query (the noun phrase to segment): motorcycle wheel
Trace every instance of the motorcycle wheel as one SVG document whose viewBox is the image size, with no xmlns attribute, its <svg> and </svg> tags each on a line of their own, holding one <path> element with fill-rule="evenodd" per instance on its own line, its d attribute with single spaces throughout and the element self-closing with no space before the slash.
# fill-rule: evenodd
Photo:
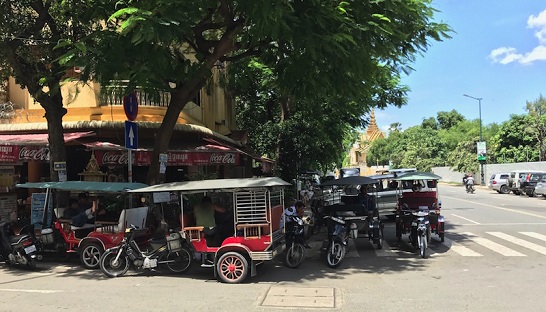
<svg viewBox="0 0 546 312">
<path fill-rule="evenodd" d="M 36 260 L 30 257 L 28 257 L 27 260 L 27 265 L 29 269 L 34 270 L 36 269 Z"/>
<path fill-rule="evenodd" d="M 440 233 L 439 235 L 441 243 L 442 242 L 446 241 L 445 240 L 445 234 L 444 233 Z"/>
<path fill-rule="evenodd" d="M 305 259 L 305 248 L 303 244 L 299 243 L 293 243 L 285 252 L 284 263 L 287 267 L 292 268 L 297 268 L 302 264 Z"/>
<path fill-rule="evenodd" d="M 420 247 L 420 255 L 422 258 L 426 258 L 426 256 L 427 240 L 426 236 L 427 235 L 421 234 L 420 238 L 421 242 Z"/>
<path fill-rule="evenodd" d="M 80 260 L 85 269 L 97 269 L 99 266 L 100 257 L 103 252 L 102 246 L 97 243 L 90 243 L 86 244 L 80 252 Z"/>
<path fill-rule="evenodd" d="M 189 270 L 191 266 L 193 257 L 191 252 L 188 248 L 184 247 L 180 250 L 175 252 L 170 252 L 167 256 L 167 266 L 172 272 L 177 273 L 181 273 L 185 272 Z"/>
<path fill-rule="evenodd" d="M 380 229 L 379 234 L 379 238 L 378 238 L 376 246 L 377 246 L 377 249 L 382 249 L 383 245 L 383 229 Z"/>
<path fill-rule="evenodd" d="M 117 256 L 118 252 L 122 252 L 120 247 L 115 249 L 106 251 L 100 258 L 100 267 L 104 274 L 109 277 L 118 277 L 124 275 L 128 271 L 129 267 L 129 260 L 126 254 L 121 254 L 117 262 L 115 260 Z"/>
<path fill-rule="evenodd" d="M 337 268 L 341 263 L 345 256 L 346 250 L 346 248 L 341 242 L 337 241 L 333 241 L 328 248 L 326 256 L 326 262 L 329 268 Z"/>
</svg>

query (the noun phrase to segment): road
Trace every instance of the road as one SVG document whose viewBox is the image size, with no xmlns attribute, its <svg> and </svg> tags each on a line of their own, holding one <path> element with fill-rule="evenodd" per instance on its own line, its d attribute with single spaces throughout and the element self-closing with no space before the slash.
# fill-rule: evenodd
<svg viewBox="0 0 546 312">
<path fill-rule="evenodd" d="M 429 249 L 430 258 L 419 259 L 405 236 L 400 244 L 394 236 L 394 223 L 386 222 L 386 244 L 382 250 L 377 250 L 365 239 L 360 238 L 351 244 L 351 250 L 339 269 L 328 269 L 318 251 L 321 244 L 320 240 L 312 240 L 306 261 L 299 269 L 286 269 L 278 260 L 259 266 L 258 275 L 239 285 L 219 284 L 214 278 L 211 270 L 194 265 L 188 273 L 182 276 L 132 271 L 124 277 L 112 279 L 104 277 L 100 271 L 88 271 L 81 268 L 76 260 L 65 263 L 43 262 L 35 273 L 13 268 L 0 267 L 0 311 L 56 311 L 60 310 L 101 311 L 157 310 L 164 311 L 265 311 L 292 310 L 327 311 L 544 311 L 546 306 L 542 295 L 546 292 L 545 279 L 546 239 L 546 199 L 500 194 L 479 187 L 475 194 L 466 194 L 462 187 L 441 185 L 442 213 L 446 219 L 446 240 L 442 244 L 436 236 Z"/>
</svg>

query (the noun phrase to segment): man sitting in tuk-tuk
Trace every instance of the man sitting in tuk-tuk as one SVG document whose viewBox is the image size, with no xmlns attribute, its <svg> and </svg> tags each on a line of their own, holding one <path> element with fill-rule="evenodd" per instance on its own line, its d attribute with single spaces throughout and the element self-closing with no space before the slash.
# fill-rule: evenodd
<svg viewBox="0 0 546 312">
<path fill-rule="evenodd" d="M 225 208 L 218 205 L 212 203 L 212 199 L 208 196 L 203 196 L 201 203 L 195 205 L 193 213 L 195 218 L 196 226 L 202 226 L 204 227 L 203 231 L 212 244 L 218 244 L 218 240 L 224 235 L 221 233 L 217 227 L 215 216 L 216 212 L 222 213 L 226 212 Z"/>
</svg>

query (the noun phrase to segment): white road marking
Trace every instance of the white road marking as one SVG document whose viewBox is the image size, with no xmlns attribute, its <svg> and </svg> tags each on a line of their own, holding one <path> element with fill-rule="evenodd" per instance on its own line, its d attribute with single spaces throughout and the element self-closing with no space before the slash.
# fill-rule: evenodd
<svg viewBox="0 0 546 312">
<path fill-rule="evenodd" d="M 384 240 L 383 239 L 382 249 L 373 248 L 377 257 L 387 257 L 395 255 L 397 255 L 397 251 L 391 248 L 391 246 L 387 244 L 388 243 Z"/>
<path fill-rule="evenodd" d="M 480 205 L 495 209 L 507 211 L 521 214 L 535 217 L 537 218 L 546 219 L 546 216 L 532 213 L 518 210 L 514 209 L 504 208 L 487 204 L 485 204 L 473 201 L 463 199 L 454 197 L 447 196 L 445 196 L 453 199 L 462 201 L 478 205 Z"/>
<path fill-rule="evenodd" d="M 448 249 L 457 253 L 462 256 L 469 257 L 479 257 L 483 256 L 483 255 L 472 250 L 466 247 L 456 243 L 449 239 L 449 238 L 445 237 L 444 241 L 442 244 L 447 247 L 450 248 Z M 433 239 L 440 240 L 436 238 L 435 238 Z"/>
<path fill-rule="evenodd" d="M 528 236 L 544 241 L 546 241 L 546 235 L 538 234 L 540 233 L 530 232 L 518 232 L 524 235 Z"/>
<path fill-rule="evenodd" d="M 18 292 L 37 293 L 41 293 L 45 294 L 56 293 L 64 292 L 61 290 L 45 290 L 27 289 L 0 289 L 0 291 L 11 292 Z"/>
<path fill-rule="evenodd" d="M 507 241 L 523 247 L 534 251 L 539 253 L 543 255 L 546 255 L 546 247 L 541 246 L 513 236 L 499 232 L 486 232 L 486 233 L 499 238 L 503 239 Z"/>
<path fill-rule="evenodd" d="M 469 219 L 455 214 L 451 214 L 452 216 L 468 221 L 474 224 L 479 225 L 480 223 Z"/>
<path fill-rule="evenodd" d="M 460 225 L 467 226 L 472 226 L 476 225 L 485 226 L 503 226 L 522 225 L 546 225 L 546 222 L 541 222 L 543 223 L 490 223 L 472 224 L 462 224 Z"/>
<path fill-rule="evenodd" d="M 476 243 L 485 247 L 504 256 L 514 256 L 522 257 L 527 256 L 514 250 L 492 241 L 475 235 L 469 232 L 460 233 L 469 238 Z"/>
</svg>

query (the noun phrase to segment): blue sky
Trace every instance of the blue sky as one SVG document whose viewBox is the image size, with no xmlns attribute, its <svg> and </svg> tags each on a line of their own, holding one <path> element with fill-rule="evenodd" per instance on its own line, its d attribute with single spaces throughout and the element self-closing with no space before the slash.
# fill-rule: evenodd
<svg viewBox="0 0 546 312">
<path fill-rule="evenodd" d="M 435 20 L 445 22 L 453 28 L 452 38 L 441 42 L 434 42 L 427 52 L 413 64 L 414 71 L 408 76 L 403 76 L 403 83 L 412 88 L 408 95 L 408 104 L 401 108 L 392 107 L 375 111 L 378 126 L 386 132 L 390 124 L 400 121 L 403 129 L 420 124 L 424 118 L 436 117 L 438 111 L 449 111 L 454 109 L 470 120 L 479 118 L 479 101 L 463 96 L 464 93 L 477 98 L 484 98 L 481 102 L 482 125 L 507 121 L 511 114 L 525 114 L 525 102 L 537 99 L 541 94 L 546 96 L 546 2 L 542 0 L 435 0 L 432 5 L 441 11 L 435 15 Z"/>
</svg>

